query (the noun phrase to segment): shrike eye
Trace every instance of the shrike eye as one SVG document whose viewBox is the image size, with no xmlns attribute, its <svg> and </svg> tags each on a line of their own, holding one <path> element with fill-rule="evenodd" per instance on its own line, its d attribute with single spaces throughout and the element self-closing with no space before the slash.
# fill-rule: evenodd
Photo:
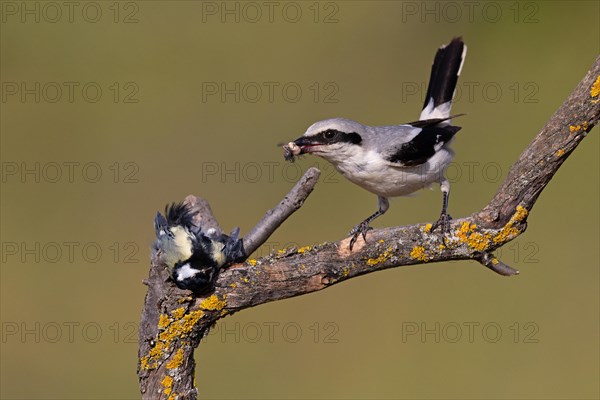
<svg viewBox="0 0 600 400">
<path fill-rule="evenodd" d="M 331 130 L 329 130 L 324 133 L 325 138 L 329 139 L 333 139 L 336 135 L 336 132 Z"/>
</svg>

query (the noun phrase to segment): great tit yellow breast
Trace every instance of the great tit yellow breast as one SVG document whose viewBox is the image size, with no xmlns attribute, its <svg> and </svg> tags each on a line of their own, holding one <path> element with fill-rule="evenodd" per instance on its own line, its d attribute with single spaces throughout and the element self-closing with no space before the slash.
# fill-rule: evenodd
<svg viewBox="0 0 600 400">
<path fill-rule="evenodd" d="M 224 244 L 216 241 L 211 241 L 212 243 L 212 251 L 211 258 L 216 262 L 219 267 L 223 266 L 226 261 L 226 256 L 223 251 L 225 246 Z"/>
<path fill-rule="evenodd" d="M 192 255 L 192 243 L 189 231 L 181 226 L 176 226 L 169 229 L 173 234 L 173 242 L 177 247 L 179 251 L 180 255 L 180 260 L 184 260 L 189 259 Z"/>
</svg>

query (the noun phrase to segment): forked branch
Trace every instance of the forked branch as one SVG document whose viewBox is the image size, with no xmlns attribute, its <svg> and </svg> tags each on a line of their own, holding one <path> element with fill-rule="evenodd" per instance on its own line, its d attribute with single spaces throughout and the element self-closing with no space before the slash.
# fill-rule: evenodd
<svg viewBox="0 0 600 400">
<path fill-rule="evenodd" d="M 168 280 L 169 272 L 153 258 L 147 283 L 148 288 L 141 320 L 138 372 L 143 399 L 165 398 L 194 399 L 198 395 L 194 383 L 194 351 L 201 339 L 218 319 L 243 309 L 269 302 L 313 292 L 357 276 L 388 268 L 451 260 L 475 260 L 501 275 L 513 275 L 518 272 L 493 256 L 492 252 L 524 232 L 528 215 L 541 192 L 559 168 L 598 121 L 600 117 L 600 56 L 584 78 L 516 161 L 497 193 L 484 209 L 465 218 L 452 221 L 450 233 L 444 242 L 438 233 L 429 233 L 430 223 L 369 231 L 366 243 L 360 238 L 351 253 L 348 249 L 349 238 L 319 246 L 287 249 L 262 258 L 231 266 L 220 273 L 213 294 L 198 299 L 189 292 L 179 290 Z M 289 215 L 299 208 L 312 190 L 318 178 L 319 170 L 309 169 L 303 178 L 277 207 L 270 211 L 243 240 L 249 253 L 257 249 Z M 207 203 L 200 198 L 188 197 L 187 201 L 199 210 L 199 224 L 219 229 Z"/>
</svg>

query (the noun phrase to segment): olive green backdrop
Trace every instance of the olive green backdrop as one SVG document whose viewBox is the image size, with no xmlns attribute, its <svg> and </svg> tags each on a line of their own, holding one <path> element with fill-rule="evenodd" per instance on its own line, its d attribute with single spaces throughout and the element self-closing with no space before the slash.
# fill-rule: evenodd
<svg viewBox="0 0 600 400">
<path fill-rule="evenodd" d="M 488 202 L 516 158 L 585 74 L 599 52 L 599 3 L 590 1 L 506 2 L 203 2 L 197 1 L 77 2 L 1 2 L 2 141 L 1 396 L 8 399 L 137 399 L 137 326 L 145 291 L 154 214 L 167 203 L 194 194 L 207 198 L 224 229 L 240 226 L 243 234 L 283 197 L 306 168 L 317 164 L 325 172 L 311 197 L 259 251 L 338 240 L 376 207 L 376 197 L 343 180 L 327 163 L 308 156 L 288 166 L 277 144 L 298 137 L 315 120 L 343 116 L 373 125 L 397 124 L 418 118 L 435 49 L 461 34 L 469 47 L 453 112 L 468 114 L 455 122 L 463 127 L 453 144 L 457 155 L 449 172 L 452 183 L 450 213 L 457 218 L 478 210 Z M 394 269 L 357 278 L 324 291 L 247 310 L 220 321 L 197 353 L 197 384 L 204 399 L 287 398 L 405 398 L 428 399 L 599 398 L 599 142 L 596 128 L 561 168 L 532 211 L 527 232 L 501 249 L 502 260 L 522 271 L 519 277 L 503 278 L 472 262 L 455 262 Z M 431 221 L 438 217 L 441 196 L 437 188 L 393 201 L 389 212 L 373 225 L 379 227 Z"/>
</svg>

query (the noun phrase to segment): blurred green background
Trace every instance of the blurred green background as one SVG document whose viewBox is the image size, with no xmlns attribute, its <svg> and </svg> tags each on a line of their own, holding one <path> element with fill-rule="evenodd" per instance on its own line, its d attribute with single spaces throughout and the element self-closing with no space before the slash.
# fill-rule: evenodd
<svg viewBox="0 0 600 400">
<path fill-rule="evenodd" d="M 167 1 L 46 3 L 2 1 L 1 31 L 1 155 L 2 159 L 1 228 L 1 398 L 121 399 L 139 397 L 136 373 L 138 323 L 144 295 L 155 211 L 192 193 L 207 198 L 224 229 L 240 226 L 243 234 L 283 197 L 306 168 L 317 164 L 324 172 L 315 192 L 258 252 L 340 239 L 376 207 L 376 197 L 343 180 L 327 163 L 308 156 L 291 165 L 285 164 L 277 144 L 297 137 L 316 120 L 343 115 L 370 125 L 400 124 L 418 118 L 434 52 L 453 37 L 462 34 L 469 48 L 453 112 L 467 113 L 454 146 L 457 154 L 449 176 L 452 182 L 450 214 L 461 218 L 486 205 L 516 158 L 585 74 L 599 53 L 599 2 L 586 1 L 516 2 L 233 2 Z M 247 310 L 220 321 L 197 353 L 197 383 L 204 399 L 285 398 L 470 398 L 474 399 L 521 398 L 599 398 L 599 142 L 596 128 L 563 166 L 541 196 L 529 218 L 528 232 L 501 250 L 502 260 L 522 271 L 518 278 L 503 278 L 470 261 L 393 269 L 361 277 L 320 292 Z M 373 225 L 377 227 L 432 221 L 438 216 L 441 198 L 438 188 L 393 201 L 390 211 Z"/>
</svg>

